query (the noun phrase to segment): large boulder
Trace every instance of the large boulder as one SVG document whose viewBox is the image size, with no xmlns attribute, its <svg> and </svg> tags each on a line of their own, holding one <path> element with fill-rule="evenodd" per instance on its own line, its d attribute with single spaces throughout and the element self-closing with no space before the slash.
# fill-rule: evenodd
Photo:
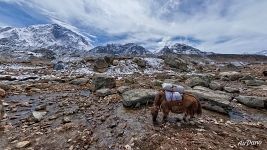
<svg viewBox="0 0 267 150">
<path fill-rule="evenodd" d="M 247 106 L 255 108 L 267 108 L 267 97 L 250 96 L 245 96 L 239 95 L 240 96 L 236 97 L 237 101 Z"/>
<path fill-rule="evenodd" d="M 209 85 L 209 80 L 208 79 L 204 79 L 200 77 L 194 77 L 190 78 L 185 81 L 186 85 L 191 86 L 189 87 L 200 86 L 208 87 Z"/>
<path fill-rule="evenodd" d="M 239 93 L 240 91 L 240 89 L 236 87 L 226 86 L 222 89 L 225 89 L 223 90 L 229 93 Z"/>
<path fill-rule="evenodd" d="M 164 59 L 164 63 L 169 66 L 173 68 L 176 68 L 182 71 L 186 71 L 188 70 L 188 66 L 185 60 L 179 58 L 173 57 L 167 57 L 165 58 Z"/>
<path fill-rule="evenodd" d="M 231 71 L 227 72 L 223 72 L 219 73 L 219 75 L 221 78 L 221 79 L 233 81 L 237 80 L 243 77 L 243 75 L 239 72 L 234 71 Z"/>
<path fill-rule="evenodd" d="M 227 114 L 230 109 L 231 109 L 230 102 L 232 99 L 232 95 L 222 91 L 214 91 L 205 87 L 197 86 L 196 86 L 191 90 L 186 90 L 186 92 L 189 92 L 193 94 L 199 98 L 204 108 L 214 111 Z"/>
<path fill-rule="evenodd" d="M 115 78 L 109 76 L 101 75 L 95 75 L 93 78 L 92 83 L 93 83 L 95 87 L 95 91 L 96 90 L 103 88 L 112 88 L 116 87 L 116 82 Z"/>
<path fill-rule="evenodd" d="M 147 64 L 146 60 L 143 59 L 138 57 L 134 57 L 136 58 L 133 58 L 133 62 L 137 64 L 140 68 L 145 68 Z"/>
<path fill-rule="evenodd" d="M 54 64 L 53 65 L 53 69 L 56 70 L 62 70 L 66 68 L 66 65 L 61 61 L 58 62 Z"/>
<path fill-rule="evenodd" d="M 213 90 L 223 90 L 224 85 L 217 81 L 213 81 L 209 83 L 209 88 Z"/>
<path fill-rule="evenodd" d="M 122 94 L 123 100 L 123 106 L 128 107 L 135 107 L 139 106 L 143 104 L 151 103 L 153 102 L 155 97 L 157 93 L 157 91 L 156 90 L 148 89 L 135 89 L 127 91 Z"/>
<path fill-rule="evenodd" d="M 244 80 L 243 82 L 248 86 L 259 86 L 267 84 L 266 83 L 266 82 L 262 80 L 258 80 L 254 79 L 255 80 Z"/>
<path fill-rule="evenodd" d="M 94 71 L 102 73 L 106 71 L 107 71 L 107 70 L 109 66 L 108 61 L 107 63 L 105 58 L 97 58 L 94 62 L 93 66 L 94 64 Z"/>
</svg>

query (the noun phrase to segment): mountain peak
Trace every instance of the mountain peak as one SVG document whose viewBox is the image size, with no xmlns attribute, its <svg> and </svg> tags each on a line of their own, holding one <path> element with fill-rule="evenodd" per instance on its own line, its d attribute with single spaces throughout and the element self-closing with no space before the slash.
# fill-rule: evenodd
<svg viewBox="0 0 267 150">
<path fill-rule="evenodd" d="M 38 25 L 34 25 L 26 27 L 20 28 L 11 28 L 13 27 L 2 28 L 0 31 L 0 50 L 6 49 L 27 50 L 31 50 L 43 48 L 47 48 L 53 50 L 57 50 L 61 51 L 68 50 L 66 51 L 72 50 L 70 51 L 77 50 L 89 50 L 92 46 L 83 36 L 78 34 L 79 33 L 74 32 L 67 28 L 57 24 L 42 24 Z"/>
<path fill-rule="evenodd" d="M 258 55 L 263 55 L 267 56 L 267 50 L 263 50 L 256 53 Z"/>
<path fill-rule="evenodd" d="M 139 56 L 148 54 L 152 54 L 151 52 L 147 50 L 143 47 L 135 43 L 128 43 L 123 45 L 119 44 L 108 44 L 105 46 L 98 46 L 90 50 L 90 53 L 93 54 L 100 54 L 115 55 L 119 55 L 126 56 L 130 55 Z"/>
<path fill-rule="evenodd" d="M 171 53 L 178 54 L 187 54 L 202 55 L 207 55 L 211 53 L 205 52 L 204 52 L 198 49 L 188 45 L 179 43 L 175 43 L 174 45 L 170 46 L 170 48 L 167 46 L 166 46 L 158 52 L 160 53 L 158 54 L 167 54 Z"/>
</svg>

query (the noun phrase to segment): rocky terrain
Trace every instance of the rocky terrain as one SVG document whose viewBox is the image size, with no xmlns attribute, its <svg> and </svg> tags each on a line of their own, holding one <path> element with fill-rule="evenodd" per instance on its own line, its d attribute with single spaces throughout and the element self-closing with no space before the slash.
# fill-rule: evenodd
<svg viewBox="0 0 267 150">
<path fill-rule="evenodd" d="M 0 142 L 0 149 L 8 150 L 17 149 L 36 149 L 40 150 L 61 149 L 76 150 L 85 149 L 139 149 L 143 150 L 168 149 L 198 150 L 203 149 L 266 149 L 267 145 L 267 98 L 267 81 L 266 72 L 267 66 L 266 57 L 246 59 L 238 59 L 243 56 L 230 57 L 223 55 L 210 56 L 176 55 L 136 57 L 109 56 L 99 57 L 46 58 L 38 59 L 34 55 L 23 61 L 18 59 L 14 60 L 1 58 L 0 65 L 0 94 L 2 102 L 0 104 L 0 112 L 4 115 L 1 121 Z M 161 88 L 161 84 L 165 82 L 179 84 L 184 86 L 186 90 L 199 97 L 203 108 L 203 114 L 188 122 L 181 121 L 182 115 L 170 114 L 167 123 L 153 126 L 150 112 L 150 108 L 157 90 Z M 160 111 L 159 123 L 163 117 Z"/>
</svg>

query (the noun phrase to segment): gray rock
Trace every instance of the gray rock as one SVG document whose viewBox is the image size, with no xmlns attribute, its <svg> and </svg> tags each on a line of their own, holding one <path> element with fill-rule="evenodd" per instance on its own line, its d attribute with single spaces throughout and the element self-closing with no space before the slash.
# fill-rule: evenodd
<svg viewBox="0 0 267 150">
<path fill-rule="evenodd" d="M 258 80 L 254 79 L 255 80 L 246 80 L 244 81 L 247 86 L 259 86 L 267 84 L 266 83 L 266 82 L 262 80 Z"/>
<path fill-rule="evenodd" d="M 85 97 L 89 97 L 91 93 L 90 90 L 82 90 L 80 93 L 80 95 Z"/>
<path fill-rule="evenodd" d="M 116 83 L 115 78 L 103 75 L 96 75 L 93 77 L 93 81 L 92 81 L 95 87 L 95 91 L 96 90 L 103 88 L 112 88 L 116 87 Z"/>
<path fill-rule="evenodd" d="M 64 124 L 72 122 L 71 121 L 71 119 L 70 118 L 65 116 L 64 118 L 63 116 L 62 123 Z"/>
<path fill-rule="evenodd" d="M 61 70 L 65 69 L 65 64 L 61 61 L 58 62 L 53 65 L 53 69 L 56 70 Z"/>
<path fill-rule="evenodd" d="M 28 147 L 31 143 L 30 141 L 21 141 L 23 142 L 18 142 L 16 145 L 16 147 L 17 149 L 24 148 Z"/>
<path fill-rule="evenodd" d="M 234 71 L 230 71 L 228 72 L 220 72 L 219 75 L 221 78 L 222 79 L 227 79 L 231 81 L 234 81 L 239 79 L 243 77 L 243 75 L 239 72 Z"/>
<path fill-rule="evenodd" d="M 223 88 L 224 90 L 225 91 L 231 93 L 239 93 L 240 91 L 240 90 L 234 87 L 229 87 L 227 86 Z"/>
<path fill-rule="evenodd" d="M 75 79 L 71 81 L 70 80 L 70 84 L 79 85 L 84 85 L 88 83 L 89 81 L 89 79 L 85 78 L 77 78 L 79 79 Z"/>
<path fill-rule="evenodd" d="M 6 91 L 10 90 L 12 87 L 12 86 L 8 84 L 0 83 L 0 89 L 2 89 Z"/>
<path fill-rule="evenodd" d="M 240 96 L 236 97 L 237 101 L 247 106 L 255 108 L 267 108 L 267 97 L 250 96 L 245 96 L 239 95 Z"/>
<path fill-rule="evenodd" d="M 145 68 L 147 64 L 147 62 L 143 59 L 138 57 L 134 57 L 136 58 L 133 58 L 133 62 L 137 64 L 140 68 Z"/>
<path fill-rule="evenodd" d="M 2 100 L 0 100 L 0 123 L 3 118 L 4 116 L 4 106 Z"/>
<path fill-rule="evenodd" d="M 32 112 L 32 116 L 33 116 L 35 121 L 41 121 L 43 118 L 47 113 L 46 111 L 34 111 Z"/>
<path fill-rule="evenodd" d="M 250 75 L 246 75 L 239 79 L 241 81 L 248 80 L 252 80 L 256 79 L 252 76 Z"/>
<path fill-rule="evenodd" d="M 135 89 L 127 91 L 122 94 L 123 100 L 123 106 L 128 107 L 134 107 L 140 104 L 140 105 L 150 103 L 154 101 L 155 96 L 157 93 L 157 91 L 156 90 L 148 89 Z"/>
<path fill-rule="evenodd" d="M 2 98 L 6 96 L 6 94 L 5 90 L 4 90 L 0 88 L 0 98 Z"/>
<path fill-rule="evenodd" d="M 117 91 L 121 94 L 125 92 L 131 88 L 128 86 L 120 86 L 122 87 L 118 87 Z"/>
<path fill-rule="evenodd" d="M 170 56 L 172 57 L 167 56 L 169 57 L 164 58 L 164 63 L 169 66 L 173 68 L 176 68 L 182 71 L 186 71 L 188 70 L 188 66 L 186 62 L 187 61 L 185 61 L 182 59 L 174 57 Z"/>
<path fill-rule="evenodd" d="M 223 85 L 219 82 L 215 81 L 213 81 L 209 84 L 209 88 L 213 90 L 222 90 L 223 89 Z"/>
<path fill-rule="evenodd" d="M 42 110 L 46 110 L 46 104 L 40 104 L 42 105 L 38 105 L 35 109 L 37 111 Z"/>
<path fill-rule="evenodd" d="M 109 65 L 104 58 L 97 58 L 94 63 L 94 71 L 100 72 L 100 73 L 104 72 L 108 69 Z"/>
<path fill-rule="evenodd" d="M 116 66 L 120 63 L 119 62 L 118 60 L 113 60 L 112 65 Z"/>
<path fill-rule="evenodd" d="M 191 86 L 189 87 L 200 86 L 208 87 L 209 85 L 209 81 L 207 80 L 205 80 L 199 77 L 194 77 L 190 78 L 185 81 L 186 85 Z"/>
<path fill-rule="evenodd" d="M 111 90 L 108 88 L 103 88 L 105 89 L 100 89 L 96 91 L 96 95 L 102 97 L 107 96 L 112 94 Z"/>
<path fill-rule="evenodd" d="M 230 102 L 232 98 L 232 95 L 228 93 L 221 91 L 214 91 L 207 88 L 205 87 L 197 86 L 190 90 L 186 90 L 186 92 L 189 92 L 193 94 L 199 98 L 203 105 L 202 104 L 203 108 L 204 108 L 218 112 L 225 113 L 227 113 L 228 110 L 231 109 Z M 219 108 L 221 109 L 218 109 Z"/>
</svg>

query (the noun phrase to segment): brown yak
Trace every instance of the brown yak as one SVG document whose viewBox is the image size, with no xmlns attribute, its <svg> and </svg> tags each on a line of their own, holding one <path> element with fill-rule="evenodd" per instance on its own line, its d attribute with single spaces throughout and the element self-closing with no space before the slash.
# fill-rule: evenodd
<svg viewBox="0 0 267 150">
<path fill-rule="evenodd" d="M 183 113 L 185 113 L 183 120 L 186 121 L 187 116 L 190 115 L 190 119 L 192 119 L 193 118 L 195 114 L 201 115 L 202 111 L 201 105 L 199 101 L 195 96 L 190 93 L 184 93 L 182 96 L 182 100 L 181 102 L 173 101 L 167 101 L 166 99 L 164 90 L 160 90 L 157 95 L 156 95 L 154 100 L 154 104 L 151 110 L 152 118 L 154 124 L 158 123 L 157 122 L 157 118 L 159 110 L 162 109 L 163 113 L 163 122 L 166 122 L 169 112 L 178 113 L 178 114 Z"/>
</svg>

